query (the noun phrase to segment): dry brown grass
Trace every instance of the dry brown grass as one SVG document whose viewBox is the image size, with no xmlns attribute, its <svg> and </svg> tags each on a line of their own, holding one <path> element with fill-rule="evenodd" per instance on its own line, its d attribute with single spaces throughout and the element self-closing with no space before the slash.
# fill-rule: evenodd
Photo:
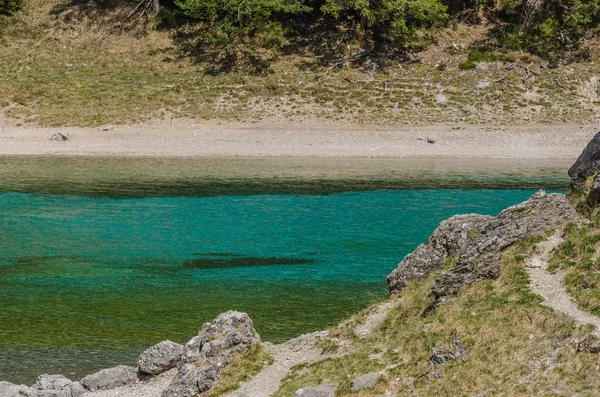
<svg viewBox="0 0 600 397">
<path fill-rule="evenodd" d="M 458 297 L 439 307 L 435 313 L 424 317 L 423 312 L 432 301 L 429 292 L 434 276 L 422 282 L 412 283 L 402 295 L 394 298 L 396 305 L 380 328 L 365 340 L 353 339 L 357 352 L 346 356 L 292 369 L 276 396 L 290 396 L 297 388 L 324 383 L 339 383 L 338 396 L 378 396 L 389 390 L 394 395 L 494 395 L 517 396 L 544 395 L 599 395 L 600 374 L 597 370 L 597 355 L 578 351 L 575 342 L 590 334 L 591 328 L 577 326 L 573 320 L 539 304 L 541 298 L 529 291 L 527 274 L 519 260 L 519 252 L 510 252 L 503 258 L 502 273 L 499 279 L 478 282 L 470 286 Z M 451 343 L 454 332 L 458 335 L 466 351 L 465 361 L 449 361 L 442 365 L 429 364 L 432 347 Z M 350 381 L 356 376 L 388 367 L 385 376 L 375 389 L 352 394 L 349 388 Z"/>
<path fill-rule="evenodd" d="M 69 7 L 55 15 L 50 11 L 65 4 L 65 0 L 51 0 L 40 6 L 29 0 L 27 11 L 17 17 L 0 19 L 0 107 L 19 123 L 35 123 L 43 125 L 90 125 L 139 122 L 155 118 L 178 117 L 237 119 L 250 122 L 265 119 L 276 120 L 333 120 L 341 122 L 378 124 L 492 123 L 505 124 L 584 122 L 596 120 L 600 112 L 596 63 L 583 63 L 553 70 L 542 68 L 538 62 L 529 68 L 541 74 L 524 81 L 526 69 L 507 70 L 507 62 L 483 63 L 473 70 L 461 71 L 457 66 L 467 58 L 469 45 L 484 36 L 484 28 L 459 25 L 439 33 L 438 43 L 416 57 L 418 62 L 393 66 L 384 71 L 366 72 L 352 67 L 330 71 L 318 78 L 325 70 L 303 67 L 314 59 L 298 56 L 282 57 L 272 65 L 272 73 L 266 76 L 234 75 L 205 76 L 189 58 L 181 58 L 172 41 L 171 32 L 146 29 L 114 34 L 98 45 L 97 40 L 107 32 L 102 23 L 112 17 L 92 10 L 85 16 Z M 448 106 L 437 105 L 434 96 L 440 93 L 448 97 Z M 489 87 L 477 88 L 479 82 L 490 82 Z"/>
</svg>

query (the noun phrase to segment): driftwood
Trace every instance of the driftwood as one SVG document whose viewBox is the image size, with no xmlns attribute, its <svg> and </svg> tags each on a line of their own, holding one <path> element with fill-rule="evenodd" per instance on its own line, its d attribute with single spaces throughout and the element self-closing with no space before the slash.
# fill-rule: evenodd
<svg viewBox="0 0 600 397">
<path fill-rule="evenodd" d="M 538 71 L 532 69 L 534 63 L 532 62 L 528 65 L 522 65 L 518 60 L 505 67 L 505 70 L 516 72 L 520 69 L 525 72 L 523 76 L 521 76 L 521 80 L 524 85 L 529 86 L 529 81 L 532 77 L 541 75 L 541 70 L 542 68 L 541 65 Z"/>
<path fill-rule="evenodd" d="M 158 0 L 140 0 L 130 12 L 124 17 L 116 21 L 106 33 L 97 40 L 97 44 L 99 44 L 111 35 L 118 30 L 125 31 L 132 29 L 143 18 L 151 14 L 157 14 L 159 10 L 160 5 Z"/>
<path fill-rule="evenodd" d="M 343 68 L 346 62 L 359 60 L 366 57 L 372 53 L 374 49 L 374 45 L 371 48 L 358 55 L 358 56 L 346 58 L 335 62 L 332 66 L 328 67 L 326 71 L 313 77 L 310 81 L 318 81 L 322 77 L 326 75 L 333 70 L 337 68 Z"/>
</svg>

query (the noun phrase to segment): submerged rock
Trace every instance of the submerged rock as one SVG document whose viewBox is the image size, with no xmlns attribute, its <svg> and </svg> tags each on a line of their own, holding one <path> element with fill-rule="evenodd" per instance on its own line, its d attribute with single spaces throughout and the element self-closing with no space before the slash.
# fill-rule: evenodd
<svg viewBox="0 0 600 397">
<path fill-rule="evenodd" d="M 448 296 L 456 295 L 464 286 L 479 279 L 498 277 L 500 270 L 500 254 L 523 239 L 560 230 L 569 222 L 578 220 L 577 213 L 562 194 L 548 194 L 540 190 L 527 201 L 504 210 L 496 217 L 473 215 L 459 215 L 442 222 L 434 232 L 426 245 L 419 246 L 413 253 L 409 254 L 387 278 L 390 294 L 403 291 L 408 281 L 426 278 L 432 271 L 456 264 L 436 279 L 432 289 L 437 302 Z"/>
<path fill-rule="evenodd" d="M 177 366 L 178 372 L 171 384 L 163 393 L 162 397 L 191 397 L 210 389 L 218 382 L 224 367 L 232 361 L 236 355 L 247 350 L 253 345 L 260 342 L 260 338 L 254 329 L 252 321 L 247 314 L 233 311 L 229 311 L 220 315 L 212 322 L 204 324 L 198 334 L 184 346 L 184 352 Z"/>
<path fill-rule="evenodd" d="M 184 352 L 184 346 L 168 340 L 167 341 L 163 341 L 149 348 L 141 354 L 138 360 L 138 372 L 143 376 L 155 376 L 168 370 L 176 367 Z"/>
<path fill-rule="evenodd" d="M 337 389 L 337 385 L 322 385 L 320 386 L 308 387 L 300 389 L 296 391 L 293 397 L 334 397 L 336 389 Z"/>
<path fill-rule="evenodd" d="M 83 387 L 89 391 L 106 390 L 128 385 L 135 383 L 137 380 L 137 369 L 133 367 L 122 365 L 116 367 L 105 369 L 93 374 L 87 376 L 80 381 Z"/>
</svg>

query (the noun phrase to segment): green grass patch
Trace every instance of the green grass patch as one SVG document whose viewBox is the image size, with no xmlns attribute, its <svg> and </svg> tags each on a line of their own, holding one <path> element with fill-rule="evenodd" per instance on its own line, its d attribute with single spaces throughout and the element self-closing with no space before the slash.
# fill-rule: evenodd
<svg viewBox="0 0 600 397">
<path fill-rule="evenodd" d="M 551 272 L 561 270 L 566 272 L 563 283 L 568 293 L 572 296 L 574 301 L 580 309 L 595 315 L 600 315 L 600 259 L 597 252 L 600 247 L 600 228 L 589 226 L 585 226 L 578 229 L 575 224 L 568 224 L 565 229 L 566 237 L 564 242 L 557 248 L 548 268 Z"/>
<path fill-rule="evenodd" d="M 458 67 L 461 70 L 471 70 L 476 68 L 476 63 L 470 60 L 468 60 L 464 62 L 459 64 Z"/>
<path fill-rule="evenodd" d="M 316 347 L 320 349 L 321 349 L 322 354 L 329 354 L 337 352 L 339 349 L 339 344 L 330 338 L 324 337 L 326 338 L 320 338 L 316 341 L 315 346 Z"/>
<path fill-rule="evenodd" d="M 458 296 L 423 316 L 432 301 L 430 290 L 437 273 L 426 280 L 411 283 L 402 294 L 391 298 L 395 306 L 377 330 L 364 339 L 353 339 L 354 353 L 312 364 L 294 367 L 283 381 L 275 397 L 291 396 L 298 388 L 334 382 L 339 385 L 335 396 L 381 396 L 388 390 L 394 395 L 495 395 L 528 396 L 550 390 L 557 394 L 576 394 L 589 395 L 600 376 L 596 368 L 596 355 L 589 353 L 578 353 L 572 339 L 580 339 L 591 332 L 589 328 L 579 327 L 571 320 L 538 303 L 543 299 L 530 291 L 528 274 L 517 257 L 530 253 L 539 239 L 533 239 L 503 255 L 501 273 L 499 279 L 478 281 L 468 287 Z M 432 348 L 449 344 L 456 332 L 466 351 L 466 359 L 433 366 L 429 361 Z M 375 389 L 350 394 L 350 380 L 365 373 L 386 369 L 385 375 Z"/>
<path fill-rule="evenodd" d="M 291 121 L 310 119 L 354 123 L 383 124 L 489 123 L 512 124 L 535 122 L 584 122 L 598 119 L 600 109 L 593 102 L 581 101 L 576 90 L 563 90 L 555 82 L 562 69 L 550 72 L 546 70 L 525 88 L 520 75 L 492 62 L 483 70 L 473 70 L 467 74 L 460 71 L 474 69 L 477 63 L 492 60 L 510 61 L 509 55 L 491 52 L 487 49 L 471 48 L 467 60 L 456 68 L 460 54 L 455 54 L 441 60 L 404 64 L 367 73 L 360 66 L 347 62 L 342 69 L 331 70 L 308 55 L 281 55 L 273 59 L 268 75 L 258 76 L 241 72 L 211 75 L 191 58 L 183 55 L 173 40 L 174 31 L 147 30 L 114 34 L 98 45 L 97 40 L 104 32 L 91 21 L 65 22 L 66 15 L 73 10 L 67 0 L 50 0 L 39 7 L 30 7 L 10 18 L 0 16 L 0 110 L 19 124 L 36 124 L 50 126 L 95 126 L 105 124 L 126 124 L 173 117 L 209 120 L 219 119 L 252 122 L 284 117 Z M 600 73 L 599 63 L 569 64 L 574 71 L 561 74 L 562 83 L 572 88 Z M 452 105 L 442 109 L 434 103 L 424 79 L 430 79 L 450 92 L 457 93 Z M 527 102 L 523 96 L 530 89 L 544 98 L 552 98 L 553 108 L 533 113 L 524 107 L 513 105 Z M 473 86 L 483 79 L 503 80 L 502 91 L 487 94 L 484 107 L 480 97 L 471 93 Z M 89 23 L 91 27 L 80 33 L 78 24 Z M 66 9 L 63 14 L 55 15 L 52 9 Z"/>
<path fill-rule="evenodd" d="M 231 363 L 224 368 L 219 383 L 205 394 L 206 397 L 214 397 L 219 396 L 237 389 L 241 386 L 239 385 L 249 380 L 255 375 L 262 371 L 265 367 L 273 363 L 273 357 L 264 351 L 264 346 L 260 343 L 253 346 L 247 351 L 239 356 Z"/>
</svg>

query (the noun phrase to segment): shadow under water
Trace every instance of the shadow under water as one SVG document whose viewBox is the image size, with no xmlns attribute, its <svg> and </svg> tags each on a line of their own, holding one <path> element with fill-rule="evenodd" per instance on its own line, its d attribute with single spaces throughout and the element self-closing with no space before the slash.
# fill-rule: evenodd
<svg viewBox="0 0 600 397">
<path fill-rule="evenodd" d="M 168 158 L 70 157 L 0 157 L 0 191 L 55 195 L 76 195 L 92 197 L 122 198 L 187 196 L 198 197 L 229 195 L 300 194 L 307 195 L 369 190 L 392 189 L 534 189 L 542 188 L 558 190 L 566 189 L 569 181 L 566 172 L 572 160 L 538 160 L 422 159 L 332 159 L 264 158 L 260 159 Z"/>
<path fill-rule="evenodd" d="M 299 258 L 271 257 L 233 257 L 224 255 L 216 258 L 198 258 L 186 260 L 182 263 L 184 268 L 194 268 L 198 269 L 205 268 L 231 268 L 244 267 L 267 266 L 296 265 L 317 263 L 315 259 Z"/>
</svg>

